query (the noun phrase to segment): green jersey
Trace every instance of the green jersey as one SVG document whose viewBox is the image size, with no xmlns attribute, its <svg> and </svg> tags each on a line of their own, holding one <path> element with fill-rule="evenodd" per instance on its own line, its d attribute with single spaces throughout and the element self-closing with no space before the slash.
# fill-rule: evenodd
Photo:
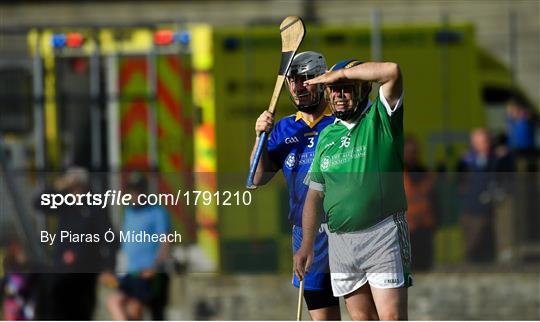
<svg viewBox="0 0 540 322">
<path fill-rule="evenodd" d="M 406 210 L 407 206 L 403 181 L 403 110 L 400 99 L 394 110 L 390 108 L 380 90 L 379 95 L 353 124 L 337 120 L 321 132 L 310 172 L 310 188 L 324 191 L 324 209 L 328 217 L 328 226 L 331 232 L 352 232 L 368 228 L 392 214 Z"/>
</svg>

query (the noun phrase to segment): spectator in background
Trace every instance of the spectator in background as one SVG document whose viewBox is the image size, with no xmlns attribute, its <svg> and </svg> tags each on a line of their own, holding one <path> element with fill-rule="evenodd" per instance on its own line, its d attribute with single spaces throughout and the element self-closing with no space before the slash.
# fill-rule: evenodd
<svg viewBox="0 0 540 322">
<path fill-rule="evenodd" d="M 484 262 L 494 260 L 493 215 L 493 198 L 492 194 L 496 168 L 496 157 L 492 152 L 490 134 L 487 129 L 481 128 L 473 130 L 470 136 L 471 149 L 460 160 L 457 168 L 459 173 L 461 209 L 461 216 L 460 220 L 466 244 L 466 257 L 469 262 Z"/>
<path fill-rule="evenodd" d="M 33 204 L 45 214 L 53 217 L 57 220 L 56 229 L 56 240 L 52 248 L 52 261 L 51 274 L 43 274 L 43 282 L 46 286 L 45 294 L 41 295 L 36 314 L 38 319 L 71 320 L 91 320 L 96 302 L 96 289 L 99 275 L 114 268 L 114 253 L 113 244 L 105 242 L 101 237 L 99 242 L 82 242 L 75 240 L 69 240 L 59 241 L 61 231 L 69 231 L 73 236 L 81 234 L 97 234 L 103 236 L 106 231 L 112 227 L 110 220 L 106 211 L 99 206 L 84 205 L 62 205 L 55 209 L 41 204 L 40 193 Z M 84 168 L 75 167 L 68 169 L 66 173 L 55 181 L 53 187 L 48 187 L 41 193 L 48 194 L 56 193 L 65 194 L 85 194 L 90 190 L 89 179 L 89 173 Z"/>
<path fill-rule="evenodd" d="M 495 172 L 496 170 L 496 176 L 495 180 L 497 184 L 496 189 L 496 201 L 503 201 L 504 198 L 511 196 L 514 188 L 515 180 L 513 172 L 515 172 L 517 168 L 516 163 L 516 157 L 514 152 L 508 147 L 508 136 L 504 133 L 499 133 L 495 138 L 493 148 L 493 152 L 496 159 Z"/>
<path fill-rule="evenodd" d="M 119 281 L 118 291 L 107 299 L 108 309 L 114 320 L 142 320 L 144 306 L 150 308 L 152 315 L 152 320 L 164 320 L 164 310 L 167 302 L 168 284 L 169 277 L 164 271 L 164 263 L 167 258 L 169 247 L 168 243 L 152 242 L 124 242 L 121 249 L 126 261 L 125 274 Z M 170 230 L 169 217 L 164 208 L 158 205 L 154 206 L 135 204 L 137 205 L 126 207 L 122 232 L 145 232 L 149 234 L 167 234 Z M 143 174 L 135 172 L 130 175 L 127 189 L 134 201 L 138 200 L 138 195 L 148 193 L 148 183 Z"/>
<path fill-rule="evenodd" d="M 516 165 L 515 154 L 510 148 L 508 140 L 508 136 L 504 133 L 499 133 L 495 138 L 494 146 L 493 147 L 493 151 L 497 161 L 496 170 L 498 172 L 512 172 L 516 170 Z"/>
<path fill-rule="evenodd" d="M 535 127 L 538 119 L 538 115 L 533 108 L 522 99 L 511 99 L 507 105 L 509 145 L 516 156 L 516 166 L 520 172 L 527 172 L 533 174 L 538 173 L 539 157 L 536 149 L 535 134 Z M 536 200 L 540 192 L 536 181 L 535 176 L 528 176 L 527 180 L 521 181 L 522 191 L 520 194 L 521 202 L 523 208 L 522 212 L 526 215 L 524 219 L 528 224 L 521 237 L 525 240 L 536 241 L 540 238 L 539 230 L 537 228 L 540 224 L 540 217 L 537 215 L 540 210 Z"/>
<path fill-rule="evenodd" d="M 515 151 L 528 153 L 535 149 L 535 116 L 531 108 L 526 105 L 522 100 L 512 99 L 507 104 L 507 129 L 509 141 L 508 142 L 510 148 Z"/>
<path fill-rule="evenodd" d="M 408 136 L 404 144 L 404 183 L 408 206 L 408 210 L 406 214 L 409 227 L 411 246 L 412 251 L 415 255 L 412 261 L 412 266 L 413 270 L 426 270 L 431 268 L 433 263 L 433 240 L 435 225 L 435 221 L 432 204 L 433 182 L 433 178 L 419 159 L 419 147 L 415 138 Z"/>
<path fill-rule="evenodd" d="M 35 307 L 38 294 L 38 290 L 37 286 L 38 278 L 37 274 L 31 273 L 31 263 L 22 245 L 15 241 L 10 243 L 7 249 L 7 253 L 3 260 L 3 267 L 4 273 L 0 289 L 0 294 L 3 304 L 3 320 L 34 320 L 35 316 Z"/>
</svg>

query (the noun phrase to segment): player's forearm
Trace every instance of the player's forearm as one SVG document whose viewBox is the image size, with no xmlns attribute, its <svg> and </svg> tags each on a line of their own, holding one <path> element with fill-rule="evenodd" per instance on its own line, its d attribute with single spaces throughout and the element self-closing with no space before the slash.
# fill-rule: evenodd
<svg viewBox="0 0 540 322">
<path fill-rule="evenodd" d="M 255 173 L 254 180 L 254 185 L 263 185 L 269 182 L 272 178 L 275 173 L 275 170 L 269 157 L 266 148 L 266 141 Z M 260 138 L 261 137 L 257 137 L 253 148 L 251 153 L 250 160 L 250 165 L 253 161 L 254 157 Z"/>
<path fill-rule="evenodd" d="M 320 222 L 320 218 L 323 210 L 323 193 L 309 188 L 306 198 L 303 211 L 302 220 L 302 231 L 303 229 L 302 247 L 313 247 L 317 230 Z"/>
<path fill-rule="evenodd" d="M 368 62 L 346 69 L 342 69 L 344 79 L 356 80 L 376 82 L 383 84 L 387 82 L 397 80 L 400 76 L 399 66 L 395 63 L 391 62 Z"/>
<path fill-rule="evenodd" d="M 377 82 L 381 85 L 385 98 L 391 103 L 390 101 L 397 101 L 401 95 L 402 91 L 402 77 L 400 68 L 398 64 L 391 62 L 367 62 L 351 68 L 342 70 L 344 78 L 354 80 Z"/>
</svg>

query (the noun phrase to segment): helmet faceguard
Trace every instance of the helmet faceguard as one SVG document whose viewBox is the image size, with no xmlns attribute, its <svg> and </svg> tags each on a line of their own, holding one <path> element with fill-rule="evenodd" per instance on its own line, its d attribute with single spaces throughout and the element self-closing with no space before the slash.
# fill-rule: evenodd
<svg viewBox="0 0 540 322">
<path fill-rule="evenodd" d="M 371 90 L 371 83 L 364 83 L 352 81 L 346 81 L 326 85 L 326 93 L 329 105 L 333 113 L 337 118 L 345 121 L 354 118 L 360 113 L 367 102 L 368 96 Z M 329 71 L 335 71 L 341 69 L 348 69 L 363 63 L 353 59 L 348 59 L 335 64 Z M 352 106 L 352 109 L 347 107 Z"/>
<path fill-rule="evenodd" d="M 325 73 L 327 66 L 323 55 L 319 53 L 310 51 L 300 53 L 295 56 L 287 73 L 286 78 L 286 83 L 291 101 L 293 102 L 296 108 L 300 111 L 308 113 L 313 112 L 320 104 L 324 97 L 324 86 L 321 84 L 315 85 L 317 88 L 309 88 L 303 85 L 303 82 L 309 79 L 316 77 Z"/>
</svg>

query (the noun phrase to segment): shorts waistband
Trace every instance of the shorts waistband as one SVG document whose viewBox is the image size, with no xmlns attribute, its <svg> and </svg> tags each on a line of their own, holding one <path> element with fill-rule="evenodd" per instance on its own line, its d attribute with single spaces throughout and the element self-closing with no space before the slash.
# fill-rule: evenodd
<svg viewBox="0 0 540 322">
<path fill-rule="evenodd" d="M 338 231 L 338 234 L 354 234 L 370 232 L 377 230 L 385 226 L 391 222 L 401 221 L 405 219 L 405 215 L 406 211 L 400 211 L 395 213 L 388 216 L 374 225 L 370 227 L 365 229 L 352 232 L 347 232 L 339 233 Z"/>
</svg>

